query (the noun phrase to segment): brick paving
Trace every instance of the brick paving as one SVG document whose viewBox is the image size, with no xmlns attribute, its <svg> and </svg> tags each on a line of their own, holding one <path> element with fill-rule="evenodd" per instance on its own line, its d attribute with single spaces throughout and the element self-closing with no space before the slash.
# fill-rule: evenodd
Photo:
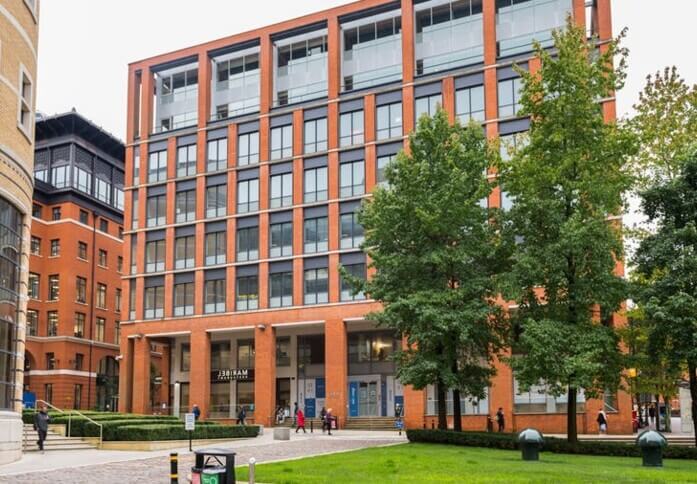
<svg viewBox="0 0 697 484">
<path fill-rule="evenodd" d="M 146 458 L 75 467 L 68 467 L 2 476 L 4 467 L 0 467 L 0 483 L 28 483 L 35 484 L 44 483 L 59 484 L 92 483 L 99 482 L 100 484 L 142 482 L 169 482 L 169 455 L 160 452 L 158 456 Z M 284 442 L 274 441 L 265 436 L 254 441 L 241 441 L 215 447 L 233 448 L 237 452 L 236 461 L 237 465 L 246 464 L 252 456 L 258 463 L 299 458 L 303 457 L 399 443 L 405 441 L 404 437 L 398 439 L 394 433 L 386 435 L 379 433 L 369 435 L 363 434 L 336 435 L 331 437 L 316 434 L 308 437 L 293 436 L 293 440 Z M 188 483 L 187 477 L 194 462 L 194 454 L 188 454 L 188 450 L 179 454 L 179 484 Z M 72 455 L 71 460 L 77 460 Z"/>
</svg>

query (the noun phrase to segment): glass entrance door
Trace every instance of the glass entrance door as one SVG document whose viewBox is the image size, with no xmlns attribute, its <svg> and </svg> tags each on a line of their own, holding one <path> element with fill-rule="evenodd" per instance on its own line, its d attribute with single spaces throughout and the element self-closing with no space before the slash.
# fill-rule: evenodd
<svg viewBox="0 0 697 484">
<path fill-rule="evenodd" d="M 379 416 L 378 397 L 378 381 L 370 381 L 368 382 L 359 382 L 358 397 L 358 402 L 359 416 Z"/>
</svg>

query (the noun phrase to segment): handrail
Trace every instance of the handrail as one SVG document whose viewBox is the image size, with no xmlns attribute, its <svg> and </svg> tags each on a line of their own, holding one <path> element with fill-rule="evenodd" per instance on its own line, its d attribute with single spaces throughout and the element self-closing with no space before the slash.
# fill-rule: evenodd
<svg viewBox="0 0 697 484">
<path fill-rule="evenodd" d="M 103 425 L 101 424 L 75 409 L 72 409 L 67 412 L 43 400 L 36 400 L 35 410 L 38 406 L 39 401 L 40 402 L 57 411 L 63 414 L 67 414 L 68 418 L 67 437 L 71 437 L 71 426 L 72 414 L 76 413 L 90 422 L 98 426 L 100 431 L 99 440 L 99 448 L 101 449 L 102 445 L 103 431 Z"/>
</svg>

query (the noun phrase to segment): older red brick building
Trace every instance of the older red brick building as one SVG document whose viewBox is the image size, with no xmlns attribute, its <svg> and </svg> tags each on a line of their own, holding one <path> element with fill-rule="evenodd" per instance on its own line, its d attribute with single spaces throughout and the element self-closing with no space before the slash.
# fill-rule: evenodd
<svg viewBox="0 0 697 484">
<path fill-rule="evenodd" d="M 71 112 L 49 117 L 38 117 L 36 124 L 35 180 L 30 249 L 24 388 L 38 398 L 60 408 L 115 408 L 117 404 L 118 384 L 118 363 L 115 358 L 119 353 L 120 325 L 121 277 L 123 269 L 123 172 L 124 144 L 77 113 Z"/>
<path fill-rule="evenodd" d="M 610 0 L 429 0 L 365 0 L 136 62 L 129 66 L 126 182 L 124 314 L 122 325 L 120 410 L 150 412 L 150 343 L 163 343 L 163 380 L 159 403 L 176 414 L 197 403 L 205 418 L 233 418 L 242 406 L 256 423 L 273 424 L 279 409 L 288 413 L 297 401 L 311 418 L 323 406 L 333 408 L 341 424 L 356 417 L 391 417 L 397 404 L 403 404 L 408 427 L 431 426 L 436 406 L 434 388 L 418 391 L 400 384 L 389 356 L 401 341 L 364 318 L 378 304 L 348 291 L 339 279 L 340 264 L 356 275 L 371 276 L 359 247 L 363 233 L 355 218 L 355 208 L 382 178 L 383 168 L 402 147 L 418 116 L 443 106 L 452 118 L 481 121 L 489 137 L 511 140 L 528 128 L 528 120 L 517 116 L 520 82 L 512 64 L 535 71 L 537 64 L 531 57 L 533 39 L 550 46 L 552 29 L 563 26 L 568 15 L 605 41 L 611 38 Z M 485 400 L 463 399 L 465 428 L 485 429 L 487 416 L 502 406 L 512 429 L 533 425 L 544 431 L 564 431 L 566 400 L 547 395 L 543 387 L 521 394 L 510 369 L 502 364 Z M 630 399 L 622 394 L 599 402 L 579 396 L 579 429 L 592 430 L 596 412 L 605 405 L 616 433 L 630 430 Z M 492 207 L 507 203 L 506 197 L 495 191 L 488 201 Z M 614 119 L 615 100 L 603 100 L 607 119 Z"/>
</svg>

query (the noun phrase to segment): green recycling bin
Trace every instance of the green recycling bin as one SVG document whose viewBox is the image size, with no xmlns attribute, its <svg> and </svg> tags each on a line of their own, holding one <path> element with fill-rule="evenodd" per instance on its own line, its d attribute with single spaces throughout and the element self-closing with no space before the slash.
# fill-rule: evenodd
<svg viewBox="0 0 697 484">
<path fill-rule="evenodd" d="M 208 468 L 204 469 L 201 474 L 201 484 L 223 484 L 225 479 L 226 471 L 225 467 L 220 466 L 216 467 Z"/>
<path fill-rule="evenodd" d="M 539 450 L 543 447 L 544 441 L 542 434 L 538 431 L 532 428 L 528 428 L 520 432 L 518 439 L 522 453 L 522 459 L 528 461 L 535 461 L 539 460 Z"/>
<path fill-rule="evenodd" d="M 641 448 L 642 456 L 642 465 L 649 467 L 662 467 L 663 463 L 662 459 L 663 450 L 667 445 L 667 439 L 659 432 L 652 430 L 648 430 L 637 436 L 637 445 Z"/>
<path fill-rule="evenodd" d="M 213 449 L 199 450 L 195 451 L 195 464 L 192 468 L 192 482 L 196 484 L 233 484 L 236 482 L 235 475 L 235 457 L 236 453 L 228 449 L 217 449 Z"/>
</svg>

